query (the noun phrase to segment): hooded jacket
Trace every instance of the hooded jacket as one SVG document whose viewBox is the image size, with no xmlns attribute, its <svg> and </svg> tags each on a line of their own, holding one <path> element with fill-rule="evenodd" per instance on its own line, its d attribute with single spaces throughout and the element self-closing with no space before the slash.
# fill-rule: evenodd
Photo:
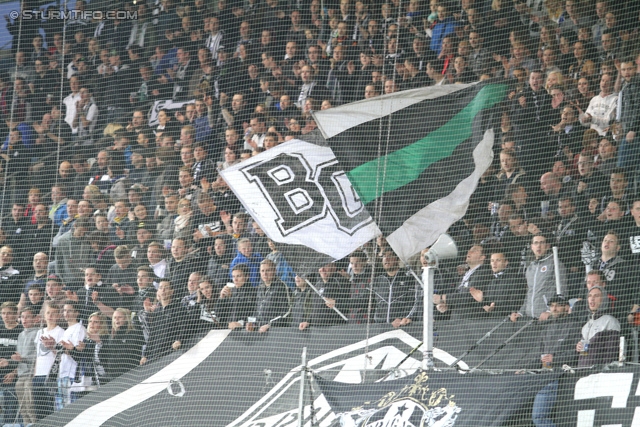
<svg viewBox="0 0 640 427">
<path fill-rule="evenodd" d="M 620 325 L 617 319 L 609 314 L 605 304 L 602 304 L 595 312 L 591 312 L 589 319 L 582 329 L 582 340 L 589 343 L 588 350 L 581 353 L 579 357 L 578 366 L 582 367 L 600 364 L 605 364 L 616 360 L 618 355 L 620 332 Z M 602 301 L 608 301 L 608 295 L 604 288 L 596 286 L 590 290 L 599 289 L 602 293 Z"/>
</svg>

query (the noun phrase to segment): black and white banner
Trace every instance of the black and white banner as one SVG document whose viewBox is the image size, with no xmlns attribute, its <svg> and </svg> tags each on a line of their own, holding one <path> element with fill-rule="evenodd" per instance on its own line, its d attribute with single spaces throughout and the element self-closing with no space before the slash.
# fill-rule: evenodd
<svg viewBox="0 0 640 427">
<path fill-rule="evenodd" d="M 305 246 L 336 259 L 344 258 L 355 249 L 377 236 L 380 232 L 354 190 L 346 174 L 342 169 L 330 148 L 299 140 L 292 140 L 266 151 L 221 172 L 223 177 L 247 210 L 269 237 L 279 243 Z"/>
<path fill-rule="evenodd" d="M 156 127 L 159 123 L 158 119 L 158 115 L 159 111 L 163 109 L 167 110 L 171 113 L 174 113 L 185 105 L 196 102 L 192 100 L 180 102 L 175 102 L 170 99 L 167 100 L 163 100 L 155 101 L 149 112 L 149 116 L 148 125 L 151 127 Z"/>
<path fill-rule="evenodd" d="M 613 427 L 640 427 L 640 366 L 636 365 L 610 369 L 596 373 L 592 371 L 578 371 L 566 374 L 560 379 L 556 406 L 557 418 L 557 425 L 564 427 L 598 427 L 602 426 Z"/>
<path fill-rule="evenodd" d="M 302 332 L 294 328 L 273 328 L 266 334 L 224 330 L 212 331 L 194 346 L 138 368 L 43 420 L 41 426 L 117 427 L 178 426 L 204 425 L 218 427 L 296 427 L 298 422 L 302 352 L 306 347 L 308 374 L 304 395 L 303 416 L 305 426 L 329 427 L 337 425 L 382 427 L 403 425 L 452 426 L 531 425 L 531 402 L 542 387 L 557 378 L 557 374 L 516 374 L 502 370 L 530 364 L 531 359 L 540 357 L 534 345 L 541 339 L 541 329 L 530 329 L 522 340 L 520 335 L 483 365 L 489 371 L 470 373 L 432 372 L 420 377 L 421 349 L 408 356 L 421 343 L 422 325 L 417 322 L 404 329 L 393 329 L 389 325 L 375 324 L 366 329 L 361 324 L 312 329 Z M 640 406 L 640 366 L 605 371 L 578 371 L 561 375 L 556 409 L 558 426 L 638 426 L 640 419 L 636 407 Z M 455 321 L 437 325 L 434 356 L 437 369 L 447 367 L 497 323 L 487 321 Z M 518 325 L 509 322 L 461 360 L 462 369 L 475 366 L 509 337 Z M 417 418 L 426 422 L 415 424 Z"/>
</svg>

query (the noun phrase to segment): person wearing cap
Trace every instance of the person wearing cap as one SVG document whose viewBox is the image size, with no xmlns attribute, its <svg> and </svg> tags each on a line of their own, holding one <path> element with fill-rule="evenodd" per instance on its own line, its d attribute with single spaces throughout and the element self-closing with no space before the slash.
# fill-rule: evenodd
<svg viewBox="0 0 640 427">
<path fill-rule="evenodd" d="M 127 229 L 127 240 L 129 244 L 136 244 L 138 230 L 142 228 L 152 232 L 152 237 L 155 230 L 157 222 L 149 215 L 147 207 L 143 203 L 139 202 L 135 204 L 132 204 L 133 208 L 129 213 L 130 223 Z"/>
<path fill-rule="evenodd" d="M 539 344 L 540 352 L 540 359 L 531 363 L 531 368 L 560 368 L 564 365 L 575 366 L 578 356 L 575 350 L 575 342 L 581 339 L 581 324 L 573 316 L 568 316 L 569 310 L 569 303 L 564 297 L 556 295 L 548 300 L 550 314 L 549 321 L 545 330 L 542 335 L 542 340 Z M 537 427 L 556 426 L 551 418 L 553 407 L 557 398 L 558 379 L 552 381 L 539 391 L 535 398 L 532 413 L 532 420 Z"/>
<path fill-rule="evenodd" d="M 135 230 L 135 238 L 136 244 L 130 252 L 136 266 L 147 265 L 147 260 L 146 255 L 148 250 L 148 246 L 152 241 L 154 237 L 155 228 L 152 224 L 141 221 L 143 222 L 139 222 Z"/>
</svg>

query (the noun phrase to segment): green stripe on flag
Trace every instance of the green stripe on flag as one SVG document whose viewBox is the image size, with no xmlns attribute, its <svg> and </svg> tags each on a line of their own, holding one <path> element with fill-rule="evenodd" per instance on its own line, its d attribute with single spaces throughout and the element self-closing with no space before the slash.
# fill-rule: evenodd
<svg viewBox="0 0 640 427">
<path fill-rule="evenodd" d="M 491 84 L 482 88 L 470 103 L 444 125 L 421 139 L 399 150 L 363 164 L 348 172 L 348 176 L 357 193 L 364 204 L 369 203 L 385 193 L 399 188 L 415 180 L 432 164 L 451 155 L 455 148 L 472 135 L 473 122 L 476 115 L 484 109 L 490 108 L 504 99 L 507 88 L 505 84 Z"/>
</svg>

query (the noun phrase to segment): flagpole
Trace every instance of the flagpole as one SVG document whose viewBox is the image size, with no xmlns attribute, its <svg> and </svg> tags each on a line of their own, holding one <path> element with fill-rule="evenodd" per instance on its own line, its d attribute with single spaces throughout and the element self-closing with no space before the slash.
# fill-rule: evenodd
<svg viewBox="0 0 640 427">
<path fill-rule="evenodd" d="M 423 271 L 424 292 L 423 301 L 423 342 L 425 345 L 423 353 L 423 361 L 422 368 L 425 370 L 434 370 L 433 353 L 433 304 L 431 300 L 434 290 L 434 275 L 436 266 L 428 266 Z"/>
<path fill-rule="evenodd" d="M 326 302 L 327 300 L 317 289 L 306 277 L 305 279 L 306 283 L 310 286 L 311 289 L 315 292 Z M 343 319 L 347 322 L 348 322 L 348 318 L 340 311 L 334 306 L 331 308 Z"/>
<path fill-rule="evenodd" d="M 302 358 L 301 372 L 300 381 L 299 404 L 298 421 L 298 426 L 303 427 L 304 423 L 304 395 L 306 379 L 307 365 L 307 347 L 304 347 L 301 358 Z"/>
<path fill-rule="evenodd" d="M 556 287 L 556 294 L 560 296 L 562 295 L 561 277 L 559 268 L 560 262 L 559 258 L 558 247 L 554 245 L 552 249 L 553 253 L 554 268 Z"/>
</svg>

